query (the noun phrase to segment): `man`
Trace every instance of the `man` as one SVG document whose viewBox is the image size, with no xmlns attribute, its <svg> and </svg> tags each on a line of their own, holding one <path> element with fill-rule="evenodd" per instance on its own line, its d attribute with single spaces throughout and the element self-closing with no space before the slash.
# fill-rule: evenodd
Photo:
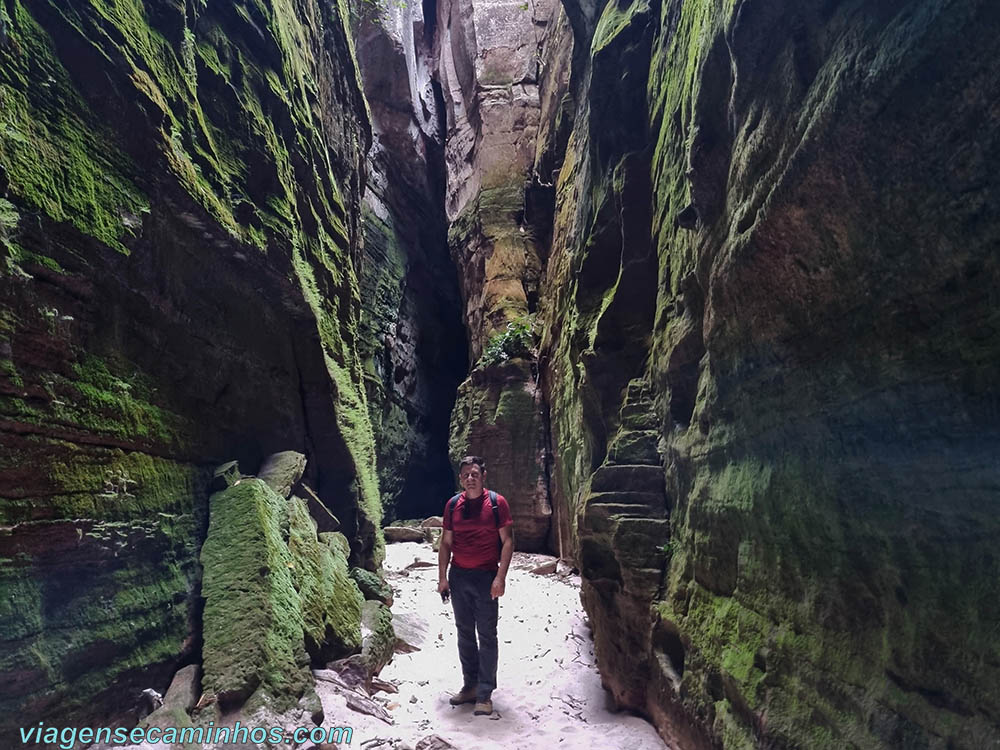
<svg viewBox="0 0 1000 750">
<path fill-rule="evenodd" d="M 463 689 L 449 700 L 452 705 L 475 702 L 474 715 L 488 715 L 493 713 L 491 695 L 496 686 L 498 651 L 497 629 L 498 599 L 505 593 L 505 581 L 513 551 L 512 519 L 507 501 L 503 496 L 484 490 L 486 467 L 483 458 L 468 455 L 459 465 L 459 478 L 464 491 L 446 504 L 439 550 L 439 593 L 445 598 L 451 594 L 458 637 L 459 654 L 464 680 Z M 495 495 L 496 509 L 494 513 L 490 494 Z"/>
</svg>

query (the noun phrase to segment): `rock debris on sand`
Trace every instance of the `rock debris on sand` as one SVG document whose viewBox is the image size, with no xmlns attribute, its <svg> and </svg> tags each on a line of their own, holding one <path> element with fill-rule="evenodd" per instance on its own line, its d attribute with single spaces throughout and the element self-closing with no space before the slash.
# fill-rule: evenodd
<svg viewBox="0 0 1000 750">
<path fill-rule="evenodd" d="M 414 559 L 436 563 L 436 555 L 427 543 L 402 543 L 387 545 L 385 568 L 387 581 L 396 591 L 393 614 L 424 626 L 409 630 L 407 642 L 419 650 L 396 654 L 379 678 L 398 687 L 398 694 L 376 693 L 374 698 L 383 702 L 394 723 L 348 710 L 344 697 L 320 682 L 316 685 L 325 711 L 327 724 L 354 727 L 352 747 L 376 738 L 382 741 L 364 746 L 370 750 L 419 746 L 421 740 L 434 735 L 458 750 L 571 749 L 576 750 L 623 748 L 634 750 L 662 750 L 665 746 L 649 723 L 628 713 L 610 713 L 594 660 L 593 646 L 580 603 L 578 577 L 562 569 L 552 575 L 531 575 L 531 571 L 554 559 L 541 555 L 515 553 L 500 607 L 498 687 L 493 696 L 494 713 L 491 717 L 473 716 L 473 705 L 450 706 L 447 699 L 462 686 L 451 604 L 443 604 L 436 590 L 437 566 L 412 568 Z"/>
</svg>

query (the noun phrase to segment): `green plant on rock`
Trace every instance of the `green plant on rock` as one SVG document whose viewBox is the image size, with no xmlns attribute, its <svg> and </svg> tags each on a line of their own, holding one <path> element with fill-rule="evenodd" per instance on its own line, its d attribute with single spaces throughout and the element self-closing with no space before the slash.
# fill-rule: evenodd
<svg viewBox="0 0 1000 750">
<path fill-rule="evenodd" d="M 530 358 L 534 356 L 535 350 L 534 315 L 522 317 L 508 323 L 504 331 L 493 336 L 483 351 L 479 363 L 480 367 L 495 365 L 516 357 Z"/>
<path fill-rule="evenodd" d="M 407 6 L 406 0 L 391 0 L 387 2 L 381 2 L 381 0 L 352 0 L 349 4 L 349 10 L 352 28 L 356 30 L 364 22 L 370 23 L 385 30 L 391 22 L 387 15 L 391 6 L 399 10 L 405 10 Z"/>
</svg>

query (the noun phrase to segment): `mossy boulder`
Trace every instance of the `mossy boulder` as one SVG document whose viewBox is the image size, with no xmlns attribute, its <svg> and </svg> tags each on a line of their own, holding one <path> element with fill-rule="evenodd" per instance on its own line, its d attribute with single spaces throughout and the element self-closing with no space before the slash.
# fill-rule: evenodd
<svg viewBox="0 0 1000 750">
<path fill-rule="evenodd" d="M 196 704 L 201 694 L 201 668 L 199 664 L 190 664 L 180 669 L 173 677 L 169 687 L 163 697 L 163 706 L 167 707 L 178 706 L 190 712 Z"/>
<path fill-rule="evenodd" d="M 425 530 L 408 526 L 390 526 L 383 529 L 383 532 L 386 542 L 390 543 L 409 542 L 427 542 Z"/>
<path fill-rule="evenodd" d="M 362 628 L 363 636 L 362 659 L 370 674 L 378 674 L 381 670 L 391 659 L 394 652 L 396 638 L 392 623 L 393 619 L 391 610 L 379 601 L 369 600 L 364 602 L 362 610 Z"/>
<path fill-rule="evenodd" d="M 144 729 L 158 728 L 162 731 L 172 727 L 179 731 L 186 729 L 194 729 L 194 724 L 191 715 L 180 704 L 165 704 L 153 712 L 138 725 Z M 196 750 L 203 745 L 192 742 L 176 743 L 173 747 L 183 750 Z M 193 732 L 191 736 L 197 736 Z"/>
<path fill-rule="evenodd" d="M 376 574 L 361 568 L 350 568 L 349 574 L 355 582 L 366 600 L 378 600 L 389 607 L 393 601 L 393 593 L 391 587 Z"/>
<path fill-rule="evenodd" d="M 331 547 L 335 552 L 335 554 L 339 554 L 346 558 L 350 556 L 350 544 L 345 535 L 340 532 L 319 532 L 318 537 L 321 542 Z"/>
<path fill-rule="evenodd" d="M 202 684 L 204 691 L 216 697 L 222 707 L 239 707 L 258 690 L 290 706 L 296 704 L 312 681 L 308 671 L 309 660 L 303 641 L 306 625 L 303 603 L 293 577 L 295 559 L 284 539 L 289 532 L 288 502 L 258 479 L 245 479 L 236 486 L 211 496 L 208 533 L 200 555 L 204 571 L 202 593 L 205 603 L 203 618 L 203 667 Z M 296 518 L 296 534 L 301 534 L 302 519 Z"/>
<path fill-rule="evenodd" d="M 357 651 L 361 646 L 361 604 L 363 600 L 354 579 L 348 572 L 347 561 L 341 549 L 319 542 L 316 533 L 316 523 L 309 514 L 307 506 L 303 500 L 294 497 L 288 500 L 289 526 L 288 548 L 291 555 L 291 570 L 293 583 L 301 598 L 306 648 L 314 663 L 322 663 Z"/>
</svg>

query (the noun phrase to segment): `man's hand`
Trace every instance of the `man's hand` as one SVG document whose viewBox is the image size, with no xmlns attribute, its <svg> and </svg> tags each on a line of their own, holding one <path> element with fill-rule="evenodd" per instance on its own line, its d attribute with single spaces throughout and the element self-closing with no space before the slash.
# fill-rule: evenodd
<svg viewBox="0 0 1000 750">
<path fill-rule="evenodd" d="M 504 578 L 497 576 L 493 581 L 491 587 L 491 595 L 492 599 L 497 599 L 505 594 L 505 582 Z"/>
<path fill-rule="evenodd" d="M 437 590 L 439 594 L 449 591 L 449 586 L 448 582 L 446 578 L 440 578 L 438 584 Z"/>
</svg>

